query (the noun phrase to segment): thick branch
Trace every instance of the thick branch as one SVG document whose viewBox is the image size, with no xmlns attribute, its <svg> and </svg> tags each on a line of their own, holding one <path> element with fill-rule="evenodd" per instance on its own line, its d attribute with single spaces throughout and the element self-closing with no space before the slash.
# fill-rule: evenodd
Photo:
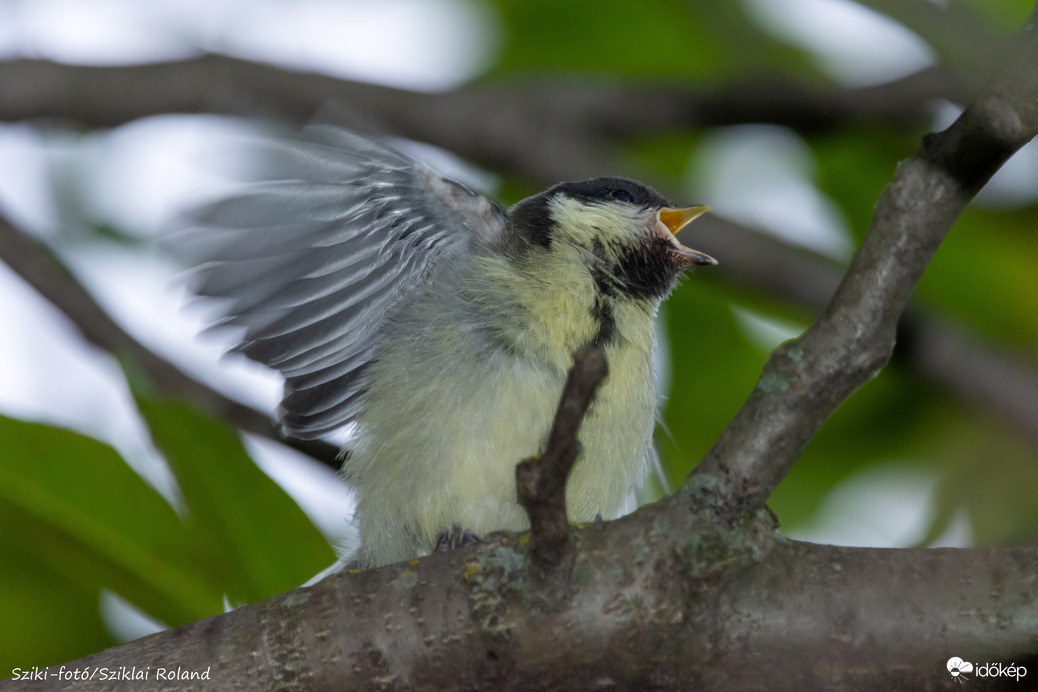
<svg viewBox="0 0 1038 692">
<path fill-rule="evenodd" d="M 538 457 L 521 461 L 516 468 L 518 499 L 530 518 L 530 559 L 535 568 L 544 574 L 555 570 L 571 559 L 573 550 L 569 540 L 569 528 L 566 504 L 566 481 L 579 453 L 578 430 L 599 385 L 609 372 L 604 352 L 601 348 L 588 346 L 578 351 L 566 381 L 544 452 Z"/>
<path fill-rule="evenodd" d="M 960 97 L 964 91 L 941 69 L 929 69 L 880 85 L 851 88 L 819 88 L 767 75 L 738 85 L 693 89 L 682 86 L 636 86 L 629 83 L 558 79 L 520 81 L 498 87 L 472 87 L 436 94 L 392 88 L 218 55 L 208 55 L 181 61 L 124 66 L 82 66 L 27 59 L 0 62 L 0 88 L 7 97 L 0 104 L 0 120 L 67 119 L 92 127 L 113 127 L 147 116 L 179 112 L 269 117 L 299 125 L 309 122 L 330 100 L 348 104 L 359 120 L 371 118 L 418 139 L 421 129 L 431 129 L 442 137 L 445 133 L 437 127 L 425 128 L 424 119 L 462 118 L 468 124 L 486 123 L 476 131 L 484 134 L 490 126 L 484 114 L 540 114 L 535 120 L 576 130 L 607 131 L 620 136 L 640 135 L 650 129 L 682 129 L 753 122 L 772 123 L 814 132 L 852 121 L 880 122 L 899 127 L 927 119 L 929 100 Z"/>
<path fill-rule="evenodd" d="M 0 217 L 0 259 L 24 280 L 70 319 L 87 341 L 121 358 L 128 358 L 166 395 L 188 401 L 213 415 L 220 417 L 245 431 L 264 436 L 291 446 L 325 464 L 338 469 L 337 448 L 325 442 L 285 440 L 280 435 L 270 416 L 231 399 L 193 379 L 148 349 L 126 332 L 101 308 L 90 294 L 52 251 L 45 244 L 15 229 L 4 219 Z"/>
<path fill-rule="evenodd" d="M 935 67 L 881 86 L 821 89 L 766 76 L 751 83 L 695 90 L 678 86 L 568 80 L 527 81 L 434 94 L 415 92 L 351 81 L 215 55 L 176 62 L 114 67 L 73 66 L 43 61 L 15 60 L 0 64 L 0 120 L 65 119 L 93 127 L 111 127 L 152 115 L 172 113 L 208 113 L 270 118 L 299 126 L 317 117 L 360 131 L 386 131 L 439 145 L 492 168 L 513 170 L 532 180 L 580 179 L 589 166 L 600 174 L 609 161 L 599 153 L 607 144 L 651 132 L 686 130 L 706 126 L 755 122 L 781 124 L 803 131 L 817 131 L 849 122 L 877 122 L 900 128 L 926 121 L 934 98 L 955 98 L 964 91 L 945 71 Z"/>
<path fill-rule="evenodd" d="M 778 348 L 767 363 L 755 391 L 693 474 L 710 477 L 718 492 L 730 501 L 730 512 L 762 503 L 790 468 L 807 443 L 835 407 L 882 368 L 893 350 L 896 326 L 923 271 L 956 218 L 984 184 L 1009 157 L 1038 133 L 1038 74 L 1032 67 L 1038 63 L 1038 37 L 1033 15 L 1006 73 L 985 90 L 947 131 L 926 137 L 918 154 L 900 166 L 895 178 L 879 199 L 871 227 L 833 299 L 819 321 L 801 337 Z"/>
<path fill-rule="evenodd" d="M 597 686 L 619 689 L 941 689 L 947 657 L 1021 664 L 1037 650 L 1038 610 L 1033 589 L 1012 586 L 1031 583 L 1038 568 L 1037 548 L 950 550 L 875 550 L 813 545 L 776 539 L 763 512 L 729 534 L 693 517 L 679 502 L 665 502 L 615 522 L 573 530 L 578 549 L 571 598 L 562 610 L 530 608 L 527 554 L 512 544 L 490 544 L 355 574 L 345 573 L 267 601 L 149 637 L 66 664 L 66 670 L 177 669 L 209 672 L 209 680 L 169 684 L 169 689 L 563 689 L 588 689 L 592 670 Z M 112 683 L 47 681 L 34 689 L 106 689 Z M 20 689 L 8 680 L 0 689 Z"/>
</svg>

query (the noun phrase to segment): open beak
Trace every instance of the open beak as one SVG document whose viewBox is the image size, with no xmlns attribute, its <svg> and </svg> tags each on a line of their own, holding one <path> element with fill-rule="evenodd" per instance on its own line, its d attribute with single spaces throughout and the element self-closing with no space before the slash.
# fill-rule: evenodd
<svg viewBox="0 0 1038 692">
<path fill-rule="evenodd" d="M 669 238 L 674 246 L 675 251 L 686 259 L 690 265 L 714 265 L 718 264 L 717 260 L 706 254 L 686 247 L 677 240 L 676 234 L 693 220 L 710 210 L 710 206 L 701 205 L 682 208 L 662 208 L 657 215 L 658 222 L 669 232 Z"/>
</svg>

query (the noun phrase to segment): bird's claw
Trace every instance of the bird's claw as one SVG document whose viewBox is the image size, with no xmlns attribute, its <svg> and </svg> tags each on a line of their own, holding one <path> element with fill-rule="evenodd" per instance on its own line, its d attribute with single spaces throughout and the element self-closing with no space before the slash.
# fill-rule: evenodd
<svg viewBox="0 0 1038 692">
<path fill-rule="evenodd" d="M 455 549 L 455 548 L 464 547 L 483 541 L 480 537 L 472 531 L 465 529 L 458 523 L 454 521 L 450 530 L 441 531 L 437 536 L 434 548 L 434 552 L 443 552 Z"/>
</svg>

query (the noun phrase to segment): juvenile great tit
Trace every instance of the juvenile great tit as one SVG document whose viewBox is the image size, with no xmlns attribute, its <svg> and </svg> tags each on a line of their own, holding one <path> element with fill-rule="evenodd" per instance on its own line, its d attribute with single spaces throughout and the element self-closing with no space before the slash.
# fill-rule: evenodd
<svg viewBox="0 0 1038 692">
<path fill-rule="evenodd" d="M 335 128 L 317 127 L 279 150 L 266 179 L 246 192 L 207 206 L 171 246 L 193 267 L 188 287 L 199 295 L 225 299 L 224 325 L 240 328 L 241 341 L 234 350 L 280 371 L 286 379 L 278 414 L 284 435 L 311 439 L 356 424 L 343 474 L 357 493 L 358 565 L 368 568 L 427 554 L 456 523 L 475 534 L 528 528 L 528 520 L 516 497 L 515 464 L 542 451 L 574 352 L 588 343 L 603 346 L 610 370 L 580 428 L 582 450 L 567 484 L 567 504 L 572 522 L 614 518 L 633 509 L 633 492 L 655 455 L 652 440 L 657 404 L 652 362 L 656 312 L 683 270 L 717 261 L 676 241 L 675 234 L 709 207 L 675 208 L 653 189 L 629 179 L 610 177 L 562 183 L 516 204 L 510 211 L 383 143 Z"/>
</svg>

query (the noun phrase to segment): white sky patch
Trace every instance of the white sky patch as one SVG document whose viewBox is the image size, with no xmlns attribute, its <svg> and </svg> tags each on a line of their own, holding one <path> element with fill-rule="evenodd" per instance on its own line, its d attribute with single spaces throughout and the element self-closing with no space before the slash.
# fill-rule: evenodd
<svg viewBox="0 0 1038 692">
<path fill-rule="evenodd" d="M 102 617 L 109 630 L 116 639 L 121 642 L 126 642 L 167 629 L 167 625 L 146 614 L 116 593 L 104 588 L 101 593 L 99 605 Z"/>
<path fill-rule="evenodd" d="M 219 52 L 347 77 L 424 90 L 450 88 L 470 80 L 482 72 L 499 44 L 500 30 L 494 14 L 483 4 L 461 0 L 255 0 L 186 0 L 147 2 L 136 0 L 35 0 L 0 4 L 0 56 L 46 58 L 64 62 L 108 65 L 179 59 L 203 52 Z"/>
<path fill-rule="evenodd" d="M 272 61 L 299 68 L 317 69 L 348 78 L 375 78 L 380 82 L 411 88 L 430 90 L 455 86 L 476 76 L 488 62 L 498 42 L 498 30 L 488 10 L 477 4 L 450 0 L 415 2 L 411 0 L 387 0 L 377 3 L 362 1 L 293 0 L 277 2 L 250 3 L 235 13 L 234 31 L 227 30 L 214 48 L 238 55 Z"/>
<path fill-rule="evenodd" d="M 934 64 L 937 57 L 929 45 L 913 32 L 884 15 L 849 0 L 744 0 L 751 16 L 755 16 L 761 28 L 780 38 L 801 46 L 816 56 L 819 67 L 838 80 L 850 85 L 874 84 L 898 78 Z"/>
<path fill-rule="evenodd" d="M 914 546 L 924 537 L 932 520 L 940 476 L 936 472 L 902 463 L 871 466 L 855 473 L 840 483 L 829 493 L 811 525 L 796 530 L 783 532 L 789 537 L 797 540 L 846 546 L 892 548 Z M 957 514 L 946 532 L 934 542 L 933 546 L 952 547 L 966 547 L 972 544 L 972 531 L 966 514 Z"/>
<path fill-rule="evenodd" d="M 8 220 L 22 228 L 38 229 L 52 226 L 54 222 L 50 188 L 48 184 L 48 162 L 42 139 L 33 127 L 24 124 L 6 125 L 0 123 L 0 161 L 4 162 L 0 170 L 0 209 Z"/>
<path fill-rule="evenodd" d="M 199 18 L 207 16 L 205 7 L 214 8 L 219 2 L 203 3 L 199 0 L 171 2 L 135 2 L 131 0 L 32 0 L 5 3 L 1 12 L 7 29 L 0 34 L 0 56 L 43 58 L 72 63 L 87 63 L 108 65 L 181 58 L 198 51 L 183 39 L 191 34 L 189 14 Z"/>
<path fill-rule="evenodd" d="M 175 269 L 169 264 L 156 257 L 149 258 L 133 248 L 125 249 L 116 245 L 91 244 L 73 253 L 66 253 L 63 257 L 84 284 L 109 313 L 134 336 L 148 347 L 204 381 L 215 383 L 219 390 L 260 410 L 273 412 L 281 396 L 282 377 L 275 372 L 241 356 L 222 356 L 232 344 L 217 334 L 198 337 L 198 332 L 210 323 L 209 315 L 203 310 L 182 309 L 183 290 L 172 286 Z"/>
<path fill-rule="evenodd" d="M 786 341 L 793 339 L 801 335 L 806 327 L 802 325 L 784 320 L 780 320 L 755 311 L 733 306 L 732 310 L 738 324 L 750 340 L 764 351 L 770 352 Z"/>
<path fill-rule="evenodd" d="M 84 155 L 90 159 L 93 175 L 81 184 L 87 188 L 86 195 L 93 200 L 97 216 L 113 224 L 121 231 L 132 234 L 154 235 L 170 229 L 176 217 L 205 200 L 218 197 L 233 185 L 213 161 L 235 141 L 243 140 L 251 129 L 247 121 L 216 117 L 163 116 L 138 121 L 97 136 L 85 149 Z"/>
<path fill-rule="evenodd" d="M 814 164 L 812 151 L 796 134 L 785 128 L 759 125 L 747 125 L 722 129 L 713 134 L 703 143 L 693 164 L 691 187 L 699 199 L 707 200 L 715 213 L 743 224 L 765 229 L 785 239 L 839 259 L 848 257 L 853 249 L 848 225 L 841 211 L 813 185 Z"/>
</svg>

